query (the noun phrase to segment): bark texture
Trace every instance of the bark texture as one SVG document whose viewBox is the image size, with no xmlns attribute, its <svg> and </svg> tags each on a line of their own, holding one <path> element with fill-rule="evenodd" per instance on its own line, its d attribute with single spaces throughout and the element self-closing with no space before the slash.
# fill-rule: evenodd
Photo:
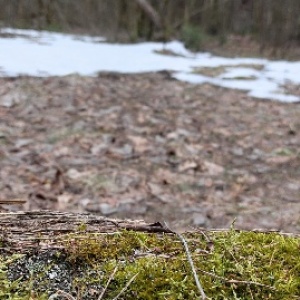
<svg viewBox="0 0 300 300">
<path fill-rule="evenodd" d="M 158 222 L 154 223 L 147 223 L 141 220 L 123 220 L 106 218 L 102 216 L 85 213 L 76 214 L 74 213 L 46 211 L 31 211 L 29 212 L 0 213 L 0 240 L 2 243 L 2 249 L 9 247 L 9 250 L 29 248 L 36 248 L 38 243 L 41 247 L 55 245 L 55 240 L 59 240 L 63 234 L 82 232 L 95 233 L 110 233 L 122 230 L 130 230 L 157 233 L 171 233 L 173 232 Z M 48 242 L 43 246 L 43 240 Z"/>
</svg>

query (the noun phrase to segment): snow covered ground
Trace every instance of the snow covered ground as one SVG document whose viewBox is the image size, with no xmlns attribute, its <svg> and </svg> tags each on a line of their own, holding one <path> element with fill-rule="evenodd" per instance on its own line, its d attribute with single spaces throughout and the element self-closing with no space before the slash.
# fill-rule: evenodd
<svg viewBox="0 0 300 300">
<path fill-rule="evenodd" d="M 164 44 L 151 42 L 135 44 L 114 44 L 106 43 L 104 38 L 98 37 L 79 36 L 41 31 L 2 28 L 0 32 L 0 76 L 16 76 L 21 75 L 44 76 L 56 75 L 61 76 L 73 73 L 92 76 L 102 71 L 112 71 L 126 73 L 133 73 L 166 70 L 173 71 L 173 76 L 178 79 L 194 83 L 202 83 L 206 82 L 229 88 L 246 90 L 251 96 L 276 100 L 286 102 L 300 102 L 300 97 L 285 93 L 281 86 L 287 83 L 300 85 L 300 61 L 295 62 L 281 61 L 270 61 L 266 59 L 248 58 L 226 58 L 214 56 L 209 53 L 192 53 L 185 48 L 181 42 L 175 41 Z M 194 72 L 204 67 L 209 68 L 221 68 L 217 76 L 212 77 Z M 160 53 L 167 50 L 178 55 L 164 55 Z"/>
</svg>

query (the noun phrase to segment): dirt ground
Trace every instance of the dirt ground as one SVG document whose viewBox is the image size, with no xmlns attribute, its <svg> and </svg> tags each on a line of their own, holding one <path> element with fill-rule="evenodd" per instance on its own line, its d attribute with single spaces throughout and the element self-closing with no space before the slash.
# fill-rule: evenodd
<svg viewBox="0 0 300 300">
<path fill-rule="evenodd" d="M 234 222 L 236 228 L 278 230 L 290 232 L 300 232 L 300 103 L 290 104 L 254 99 L 241 92 L 208 85 L 193 85 L 171 79 L 167 72 L 149 74 L 127 75 L 107 73 L 94 78 L 75 75 L 64 77 L 36 78 L 26 77 L 0 79 L 0 176 L 1 200 L 20 198 L 28 201 L 23 205 L 2 205 L 5 210 L 37 210 L 44 209 L 75 212 L 87 211 L 112 217 L 139 219 L 150 221 L 167 221 L 172 228 L 189 229 L 197 227 L 214 228 L 227 228 Z"/>
</svg>

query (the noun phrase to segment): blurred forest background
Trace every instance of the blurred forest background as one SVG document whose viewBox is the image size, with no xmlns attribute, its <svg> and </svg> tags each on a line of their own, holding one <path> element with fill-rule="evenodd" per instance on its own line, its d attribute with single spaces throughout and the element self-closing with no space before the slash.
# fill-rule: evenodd
<svg viewBox="0 0 300 300">
<path fill-rule="evenodd" d="M 300 103 L 284 103 L 255 99 L 242 90 L 227 89 L 207 83 L 195 84 L 172 79 L 172 69 L 163 71 L 132 74 L 101 72 L 96 76 L 84 76 L 74 73 L 64 76 L 49 76 L 43 71 L 40 76 L 0 77 L 0 199 L 24 199 L 28 201 L 21 207 L 12 206 L 11 210 L 43 210 L 96 213 L 119 218 L 144 219 L 151 222 L 165 220 L 174 228 L 185 229 L 191 226 L 210 228 L 229 228 L 234 223 L 236 227 L 251 230 L 255 228 L 288 232 L 300 232 L 300 151 Z M 252 56 L 300 60 L 300 0 L 8 0 L 0 0 L 0 26 L 106 36 L 110 42 L 166 41 L 179 38 L 191 50 L 206 51 L 223 56 Z M 253 81 L 264 91 L 265 86 L 277 87 L 275 93 L 300 97 L 298 80 L 282 81 L 280 77 L 268 78 L 273 71 L 275 75 L 290 68 L 297 80 L 297 63 L 283 62 L 255 64 L 250 59 L 248 63 L 235 65 L 242 70 L 248 68 L 252 73 L 247 77 L 237 75 L 223 79 L 229 83 Z M 68 42 L 58 50 L 72 57 L 67 61 L 81 66 L 90 61 L 77 56 L 94 54 L 101 64 L 104 59 L 115 59 L 96 51 L 75 53 Z M 49 53 L 49 60 L 45 61 L 40 57 L 33 64 L 38 71 L 51 64 L 59 67 L 62 61 L 56 52 L 50 52 L 51 40 L 44 49 L 35 47 L 31 54 L 37 55 L 39 49 Z M 14 66 L 23 59 L 21 43 L 4 45 L 2 50 Z M 234 66 L 222 63 L 218 66 L 204 69 L 202 74 L 213 79 Z M 1 39 L 18 37 L 33 38 L 29 35 L 0 30 Z M 177 55 L 159 44 L 159 54 Z M 116 64 L 122 65 L 126 59 L 121 48 Z M 193 67 L 199 62 L 188 58 Z M 140 64 L 137 60 L 130 64 Z"/>
<path fill-rule="evenodd" d="M 295 56 L 294 50 L 300 46 L 300 0 L 294 0 L 84 0 L 0 0 L 0 26 L 7 26 L 69 32 L 96 34 L 104 35 L 114 42 L 133 42 L 147 40 L 166 41 L 173 38 L 181 39 L 187 47 L 193 50 L 210 50 L 223 47 L 233 54 L 235 49 L 246 48 L 256 49 L 257 54 L 268 54 L 284 57 L 298 59 L 299 52 Z"/>
</svg>

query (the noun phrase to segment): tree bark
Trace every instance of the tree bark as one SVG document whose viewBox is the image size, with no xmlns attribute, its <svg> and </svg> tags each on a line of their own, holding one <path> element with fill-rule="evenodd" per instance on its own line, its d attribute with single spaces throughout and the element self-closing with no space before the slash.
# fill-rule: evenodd
<svg viewBox="0 0 300 300">
<path fill-rule="evenodd" d="M 74 213 L 45 211 L 32 211 L 28 212 L 0 213 L 0 240 L 11 250 L 23 248 L 36 248 L 37 244 L 46 240 L 49 247 L 49 240 L 51 245 L 56 245 L 55 240 L 61 239 L 62 235 L 70 233 L 111 233 L 123 230 L 129 230 L 153 233 L 172 233 L 172 231 L 158 222 L 154 223 L 147 223 L 141 220 L 127 220 L 111 219 L 98 215 L 94 215 L 86 213 Z"/>
<path fill-rule="evenodd" d="M 61 242 L 65 239 L 67 234 L 77 234 L 79 236 L 86 233 L 105 234 L 111 234 L 119 232 L 123 230 L 129 230 L 150 233 L 166 233 L 177 234 L 175 232 L 159 222 L 152 223 L 148 223 L 142 220 L 128 220 L 112 219 L 97 215 L 85 213 L 75 213 L 46 211 L 31 211 L 27 212 L 10 212 L 0 213 L 0 252 L 8 252 L 12 253 L 17 250 L 21 252 L 26 252 L 30 250 L 37 250 L 53 248 L 61 248 Z M 285 236 L 299 236 L 299 234 L 283 233 L 279 233 Z M 209 232 L 216 232 L 220 231 L 225 232 L 229 229 L 220 229 L 218 230 L 212 230 Z M 258 230 L 253 232 L 259 232 L 268 233 L 268 231 L 262 231 Z"/>
<path fill-rule="evenodd" d="M 151 5 L 147 0 L 136 0 L 137 3 L 150 19 L 155 25 L 157 28 L 161 28 L 162 26 L 161 18 L 160 17 L 156 10 Z"/>
</svg>

